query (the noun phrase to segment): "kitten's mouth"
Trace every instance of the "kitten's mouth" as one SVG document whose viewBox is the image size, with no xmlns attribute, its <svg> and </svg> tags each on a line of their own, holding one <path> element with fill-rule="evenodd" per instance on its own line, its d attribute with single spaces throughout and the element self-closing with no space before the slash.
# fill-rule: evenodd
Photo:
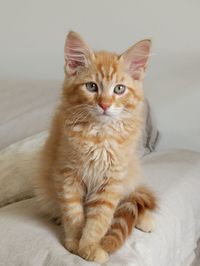
<svg viewBox="0 0 200 266">
<path fill-rule="evenodd" d="M 97 116 L 103 119 L 105 118 L 106 119 L 107 118 L 111 118 L 112 116 L 112 115 L 109 111 L 105 110 L 103 112 L 103 110 L 99 112 L 98 111 Z"/>
<path fill-rule="evenodd" d="M 104 119 L 112 117 L 111 116 L 109 113 L 104 111 L 105 112 L 98 113 L 98 117 Z"/>
<path fill-rule="evenodd" d="M 109 115 L 105 110 L 102 114 L 102 115 L 109 116 Z"/>
<path fill-rule="evenodd" d="M 109 117 L 110 115 L 108 112 L 104 111 L 99 115 L 104 116 L 105 116 Z"/>
</svg>

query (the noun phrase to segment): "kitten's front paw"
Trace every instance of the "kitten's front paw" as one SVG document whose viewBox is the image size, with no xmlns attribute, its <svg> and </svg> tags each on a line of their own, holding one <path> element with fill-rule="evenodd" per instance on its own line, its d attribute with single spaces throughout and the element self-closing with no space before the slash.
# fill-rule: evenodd
<svg viewBox="0 0 200 266">
<path fill-rule="evenodd" d="M 80 247 L 79 246 L 78 254 L 83 258 L 90 261 L 94 261 L 101 264 L 106 262 L 107 261 L 109 257 L 108 253 L 104 250 L 98 245 L 96 244 L 91 244 L 86 246 Z"/>
<path fill-rule="evenodd" d="M 74 254 L 78 254 L 79 242 L 79 240 L 75 239 L 65 239 L 64 245 L 67 250 Z"/>
<path fill-rule="evenodd" d="M 155 227 L 155 223 L 153 215 L 150 211 L 145 211 L 145 212 L 138 220 L 137 225 L 136 223 L 136 228 L 137 228 L 145 232 L 150 232 L 154 231 Z"/>
</svg>

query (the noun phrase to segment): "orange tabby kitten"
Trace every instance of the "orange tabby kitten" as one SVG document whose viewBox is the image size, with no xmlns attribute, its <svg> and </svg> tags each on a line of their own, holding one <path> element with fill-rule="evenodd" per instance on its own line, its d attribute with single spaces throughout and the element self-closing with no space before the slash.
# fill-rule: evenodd
<svg viewBox="0 0 200 266">
<path fill-rule="evenodd" d="M 64 245 L 70 251 L 88 260 L 104 263 L 108 258 L 108 253 L 116 251 L 130 234 L 134 225 L 144 231 L 151 231 L 154 225 L 151 212 L 156 205 L 153 193 L 145 187 L 140 186 L 140 165 L 137 157 L 136 148 L 142 125 L 142 110 L 144 97 L 142 87 L 142 82 L 148 59 L 151 44 L 150 40 L 142 40 L 120 55 L 103 51 L 97 52 L 92 51 L 80 36 L 74 32 L 70 32 L 67 37 L 65 45 L 65 78 L 60 106 L 55 114 L 49 136 L 43 151 L 41 161 L 41 171 L 36 192 L 42 208 L 53 217 L 61 217 L 65 233 Z"/>
</svg>

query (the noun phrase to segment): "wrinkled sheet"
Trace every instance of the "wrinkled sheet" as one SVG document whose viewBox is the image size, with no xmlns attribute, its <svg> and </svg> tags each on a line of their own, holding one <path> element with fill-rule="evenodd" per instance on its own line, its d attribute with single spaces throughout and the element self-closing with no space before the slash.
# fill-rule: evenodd
<svg viewBox="0 0 200 266">
<path fill-rule="evenodd" d="M 148 155 L 143 159 L 143 165 L 145 180 L 156 192 L 159 199 L 159 210 L 155 213 L 156 225 L 156 230 L 152 233 L 144 233 L 135 229 L 131 236 L 122 248 L 117 252 L 111 256 L 109 261 L 104 265 L 111 266 L 189 266 L 194 258 L 194 250 L 196 247 L 196 242 L 200 235 L 200 153 L 183 150 L 175 151 L 161 152 Z M 54 224 L 41 215 L 33 198 L 14 203 L 0 209 L 0 265 L 14 266 L 51 266 L 98 265 L 98 263 L 88 262 L 75 255 L 69 253 L 62 245 L 63 233 L 61 227 Z"/>
</svg>

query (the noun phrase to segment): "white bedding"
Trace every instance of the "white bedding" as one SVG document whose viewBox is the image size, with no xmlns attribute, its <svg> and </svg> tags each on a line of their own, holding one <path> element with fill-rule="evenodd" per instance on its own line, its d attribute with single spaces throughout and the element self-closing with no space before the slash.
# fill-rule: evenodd
<svg viewBox="0 0 200 266">
<path fill-rule="evenodd" d="M 156 153 L 146 156 L 143 161 L 144 169 L 144 174 L 148 177 L 147 181 L 156 191 L 159 197 L 160 203 L 160 210 L 155 214 L 156 220 L 156 231 L 150 234 L 145 233 L 135 230 L 127 242 L 116 254 L 112 255 L 109 261 L 106 265 L 111 266 L 189 266 L 194 258 L 194 250 L 196 246 L 196 242 L 200 235 L 200 195 L 199 191 L 200 185 L 200 153 L 189 151 L 179 150 L 170 152 Z M 63 234 L 61 228 L 41 216 L 35 204 L 34 199 L 29 199 L 9 205 L 0 209 L 0 265 L 13 266 L 50 266 L 99 265 L 95 263 L 89 263 L 65 250 L 61 243 Z"/>
</svg>

